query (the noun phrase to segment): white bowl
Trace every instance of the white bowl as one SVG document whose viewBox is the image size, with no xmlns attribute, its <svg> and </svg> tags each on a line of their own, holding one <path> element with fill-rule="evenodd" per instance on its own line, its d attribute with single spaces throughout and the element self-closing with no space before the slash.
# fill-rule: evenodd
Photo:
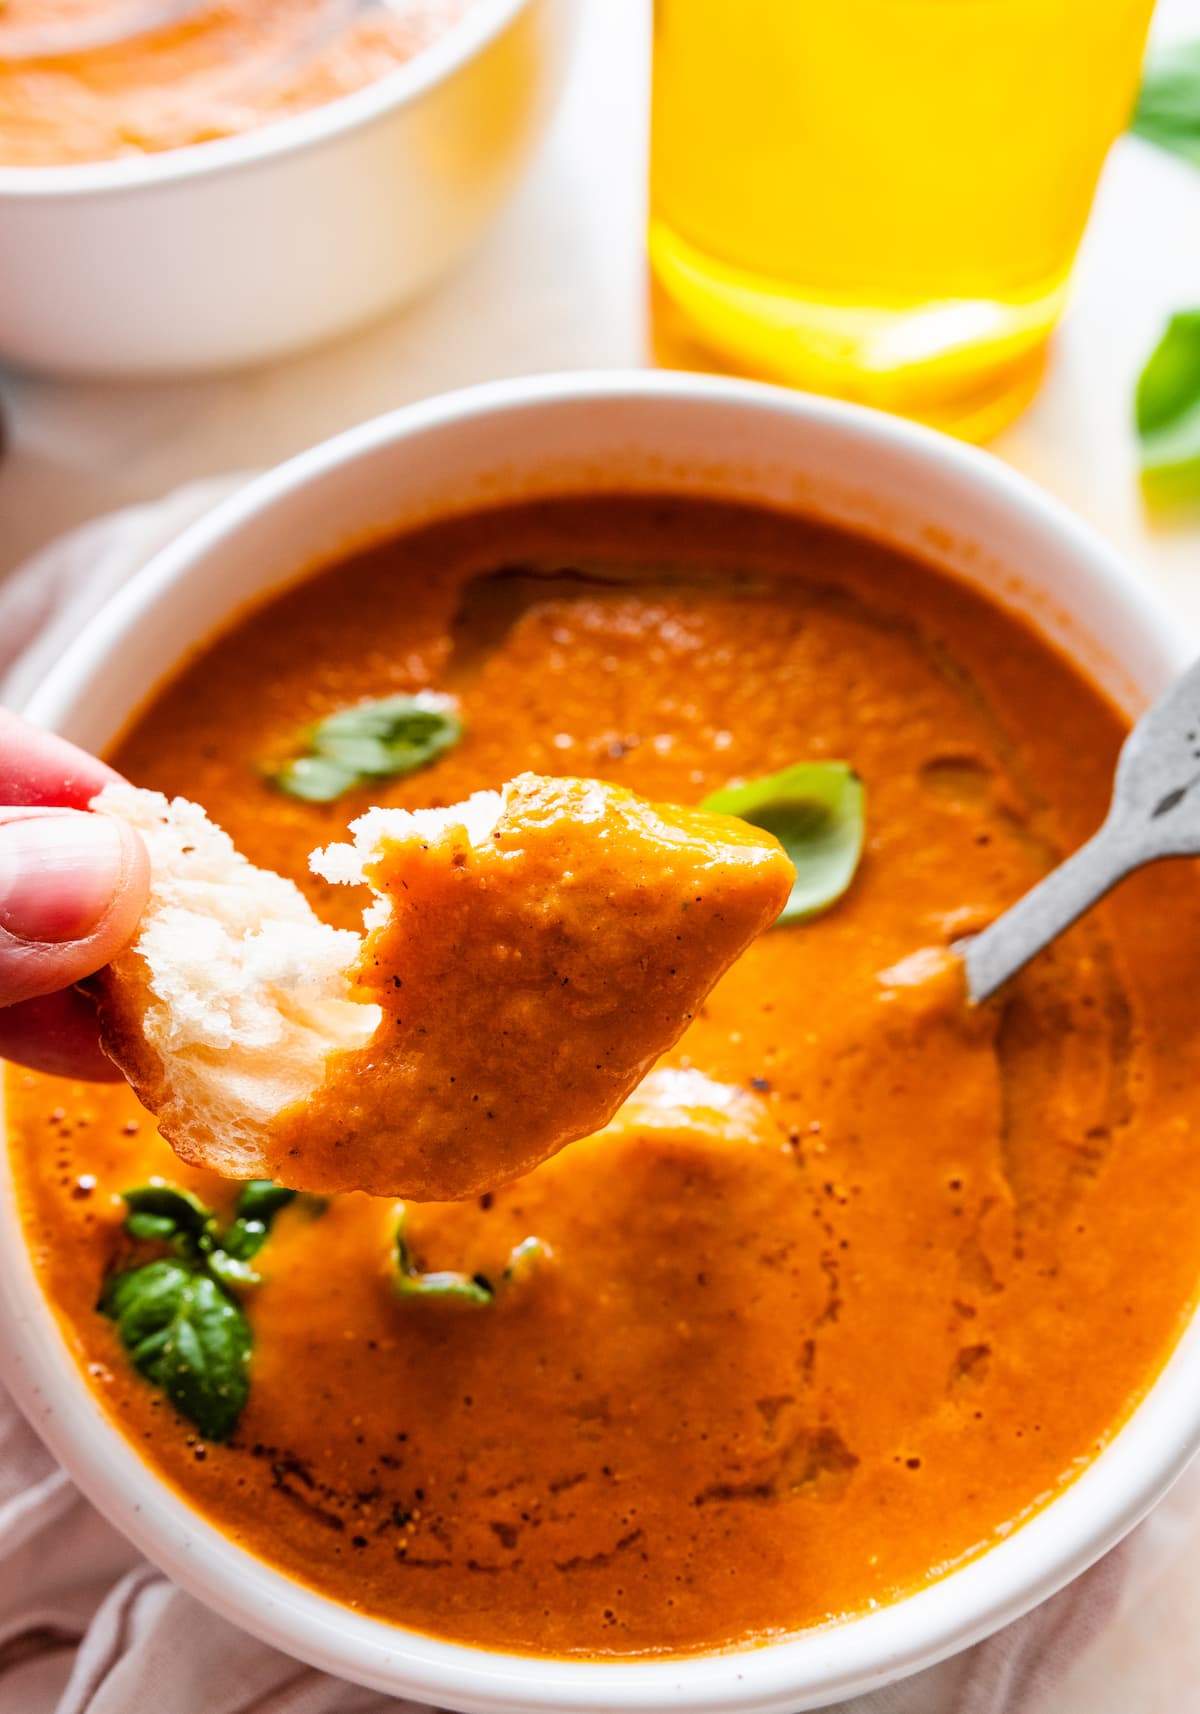
<svg viewBox="0 0 1200 1714">
<path fill-rule="evenodd" d="M 88 746 L 103 747 L 173 665 L 255 594 L 278 585 L 354 541 L 507 497 L 611 488 L 754 498 L 826 517 L 912 547 L 1025 615 L 1132 709 L 1159 690 L 1183 662 L 1182 643 L 1136 581 L 1099 538 L 992 457 L 886 415 L 745 383 L 665 374 L 556 377 L 489 385 L 405 409 L 338 437 L 251 484 L 162 553 L 94 621 L 32 698 L 30 715 Z M 1200 1442 L 1200 1322 L 1194 1320 L 1145 1400 L 1103 1453 L 1043 1510 L 962 1568 L 895 1605 L 764 1648 L 678 1661 L 607 1663 L 524 1658 L 453 1645 L 351 1613 L 240 1552 L 152 1476 L 136 1451 L 97 1411 L 36 1284 L 7 1184 L 0 1195 L 0 1370 L 45 1440 L 93 1502 L 171 1576 L 225 1616 L 293 1655 L 376 1688 L 460 1710 L 568 1714 L 797 1710 L 884 1684 L 973 1642 L 1052 1593 L 1118 1540 L 1167 1488 Z"/>
<path fill-rule="evenodd" d="M 346 331 L 420 292 L 446 270 L 481 232 L 530 153 L 564 77 L 576 0 L 476 0 L 459 23 L 410 62 L 352 95 L 241 135 L 147 156 L 81 165 L 0 168 L 0 359 L 46 371 L 113 375 L 197 372 L 265 361 Z"/>
</svg>

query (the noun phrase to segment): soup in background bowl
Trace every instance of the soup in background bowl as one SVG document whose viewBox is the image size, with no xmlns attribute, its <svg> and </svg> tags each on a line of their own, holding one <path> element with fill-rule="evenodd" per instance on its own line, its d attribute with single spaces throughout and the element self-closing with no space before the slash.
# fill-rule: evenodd
<svg viewBox="0 0 1200 1714">
<path fill-rule="evenodd" d="M 487 1304 L 397 1295 L 394 1206 L 355 1197 L 282 1213 L 244 1308 L 255 1338 L 248 1403 L 229 1436 L 209 1441 L 133 1368 L 98 1303 L 113 1272 L 134 1262 L 119 1191 L 157 1173 L 229 1213 L 234 1191 L 175 1163 L 130 1094 L 10 1073 L 8 1239 L 0 1248 L 8 1381 L 81 1486 L 172 1576 L 282 1648 L 364 1682 L 466 1708 L 796 1708 L 887 1681 L 983 1634 L 1051 1591 L 1117 1538 L 1178 1471 L 1197 1437 L 1194 1232 L 1200 1181 L 1190 1137 L 1198 1046 L 1177 1003 L 1195 955 L 1177 926 L 1193 911 L 1190 864 L 1133 880 L 990 1007 L 968 1011 L 949 950 L 1098 825 L 1127 717 L 1179 664 L 1158 614 L 1088 533 L 993 461 L 888 418 L 734 383 L 661 375 L 510 383 L 419 406 L 342 437 L 254 484 L 158 558 L 106 611 L 35 696 L 30 711 L 151 785 L 197 797 L 252 855 L 310 885 L 303 859 L 375 796 L 410 807 L 449 802 L 524 768 L 601 777 L 684 803 L 801 760 L 849 760 L 866 784 L 867 847 L 848 893 L 821 918 L 771 929 L 723 979 L 688 1032 L 606 1130 L 494 1196 L 404 1212 L 410 1259 L 486 1279 L 530 1235 L 543 1253 Z M 466 735 L 423 773 L 321 805 L 279 793 L 261 769 L 300 729 L 359 699 L 422 687 L 456 695 Z"/>
<path fill-rule="evenodd" d="M 347 9 L 343 0 L 276 0 L 272 6 L 211 4 L 203 0 L 133 0 L 124 6 L 64 6 L 53 0 L 11 0 L 0 16 L 0 165 L 38 167 L 99 161 L 183 147 L 241 133 L 344 96 L 385 76 L 424 51 L 465 13 L 472 0 L 408 0 L 403 4 Z"/>
</svg>

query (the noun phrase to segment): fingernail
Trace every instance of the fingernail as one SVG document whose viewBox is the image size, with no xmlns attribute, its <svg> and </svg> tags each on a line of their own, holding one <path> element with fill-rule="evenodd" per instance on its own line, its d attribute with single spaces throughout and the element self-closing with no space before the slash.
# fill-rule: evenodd
<svg viewBox="0 0 1200 1714">
<path fill-rule="evenodd" d="M 0 925 L 10 934 L 25 941 L 59 943 L 88 937 L 105 917 L 124 881 L 129 864 L 120 825 L 106 816 L 86 812 L 67 811 L 0 824 Z"/>
</svg>

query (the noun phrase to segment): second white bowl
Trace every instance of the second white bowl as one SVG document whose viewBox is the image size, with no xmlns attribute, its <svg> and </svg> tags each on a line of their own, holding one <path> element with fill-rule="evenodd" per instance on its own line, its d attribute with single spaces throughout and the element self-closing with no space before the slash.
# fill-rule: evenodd
<svg viewBox="0 0 1200 1714">
<path fill-rule="evenodd" d="M 410 63 L 353 95 L 243 135 L 154 155 L 63 167 L 0 167 L 0 358 L 37 370 L 106 375 L 196 372 L 266 361 L 349 330 L 422 291 L 464 253 L 515 182 L 565 75 L 575 0 L 476 0 L 459 23 Z"/>
</svg>

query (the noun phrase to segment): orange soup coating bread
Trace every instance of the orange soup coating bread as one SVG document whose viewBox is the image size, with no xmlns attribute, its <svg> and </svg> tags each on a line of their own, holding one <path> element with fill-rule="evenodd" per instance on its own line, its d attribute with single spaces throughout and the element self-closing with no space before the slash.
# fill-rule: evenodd
<svg viewBox="0 0 1200 1714">
<path fill-rule="evenodd" d="M 320 924 L 294 886 L 241 860 L 228 841 L 214 854 L 209 829 L 164 836 L 166 801 L 120 787 L 97 803 L 134 819 L 151 845 L 152 899 L 138 940 L 101 979 L 102 1036 L 181 1156 L 239 1177 L 266 1175 L 292 1187 L 328 1192 L 357 1189 L 416 1200 L 452 1200 L 504 1184 L 606 1122 L 659 1056 L 676 1041 L 719 976 L 782 909 L 795 874 L 775 838 L 731 817 L 648 803 L 618 786 L 525 774 L 498 793 L 482 792 L 450 810 L 372 810 L 353 824 L 354 841 L 314 853 L 312 867 L 331 882 L 369 883 L 376 895 L 362 940 Z"/>
</svg>

